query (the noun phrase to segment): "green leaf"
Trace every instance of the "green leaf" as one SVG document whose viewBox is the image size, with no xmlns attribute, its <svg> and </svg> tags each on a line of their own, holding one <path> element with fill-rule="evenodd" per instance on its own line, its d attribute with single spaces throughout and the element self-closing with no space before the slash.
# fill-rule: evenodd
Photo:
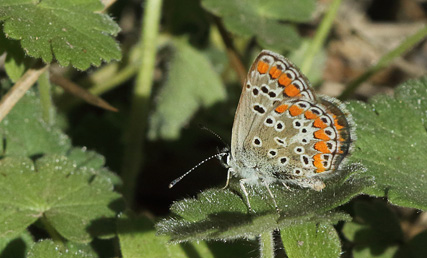
<svg viewBox="0 0 427 258">
<path fill-rule="evenodd" d="M 7 52 L 6 58 L 4 66 L 6 72 L 8 76 L 12 82 L 16 82 L 24 73 L 30 66 L 32 60 L 27 56 L 25 56 L 23 49 L 19 46 L 19 41 L 11 40 L 6 39 L 4 34 L 0 30 L 0 56 L 3 52 Z"/>
<path fill-rule="evenodd" d="M 279 22 L 284 21 L 301 22 L 310 20 L 311 15 L 315 8 L 315 1 L 309 0 L 295 1 L 287 0 L 283 1 L 267 0 L 244 1 L 234 0 L 203 0 L 202 5 L 205 9 L 222 18 L 224 24 L 228 30 L 238 35 L 249 37 L 255 36 L 262 47 L 274 50 L 280 52 L 284 50 L 296 49 L 300 43 L 300 38 L 297 32 L 293 26 Z"/>
<path fill-rule="evenodd" d="M 7 116 L 0 122 L 0 132 L 5 142 L 5 145 L 0 144 L 1 153 L 6 156 L 12 156 L 16 155 L 25 156 L 35 156 L 45 154 L 65 154 L 71 147 L 70 138 L 61 132 L 57 126 L 47 124 L 43 121 L 40 100 L 34 91 L 29 91 L 20 100 Z"/>
<path fill-rule="evenodd" d="M 308 189 L 295 188 L 287 189 L 282 185 L 276 184 L 270 186 L 272 192 L 278 205 L 281 210 L 279 215 L 276 210 L 267 189 L 263 186 L 256 187 L 247 186 L 249 197 L 253 212 L 249 213 L 244 199 L 244 195 L 235 179 L 231 181 L 230 187 L 233 191 L 228 190 L 210 189 L 199 194 L 197 199 L 186 199 L 174 203 L 171 208 L 173 216 L 162 221 L 157 224 L 158 233 L 170 235 L 173 241 L 177 242 L 212 239 L 225 241 L 230 239 L 249 238 L 275 229 L 297 224 L 301 224 L 310 222 L 317 223 L 335 223 L 339 220 L 345 220 L 349 218 L 341 213 L 332 213 L 327 211 L 347 202 L 373 182 L 368 178 L 359 176 L 355 180 L 354 174 L 348 177 L 349 172 L 358 168 L 349 168 L 328 181 L 326 187 L 321 193 Z"/>
<path fill-rule="evenodd" d="M 66 241 L 65 245 L 67 252 L 75 253 L 79 253 L 79 252 L 90 257 L 104 257 L 102 256 L 97 254 L 97 253 L 93 247 L 90 243 L 84 244 L 85 243 L 67 242 Z M 104 248 L 107 249 L 108 251 L 108 248 Z M 59 245 L 58 248 L 60 248 Z"/>
<path fill-rule="evenodd" d="M 312 223 L 303 223 L 305 224 L 292 225 L 287 227 L 281 228 L 281 237 L 288 257 L 340 257 L 341 251 L 341 245 L 340 240 L 336 231 L 332 225 L 323 223 L 318 224 Z"/>
<path fill-rule="evenodd" d="M 120 241 L 121 253 L 123 257 L 130 257 L 134 258 L 143 257 L 157 257 L 161 258 L 166 257 L 189 257 L 188 249 L 190 249 L 193 256 L 196 254 L 200 257 L 214 257 L 205 242 L 195 243 L 191 243 L 190 246 L 174 245 L 168 244 L 168 237 L 162 236 L 157 236 L 154 227 L 154 223 L 148 218 L 143 216 L 139 217 L 135 217 L 134 215 L 130 215 L 126 216 L 122 216 L 117 222 L 118 235 Z"/>
<path fill-rule="evenodd" d="M 18 258 L 24 258 L 26 253 L 30 247 L 33 243 L 33 240 L 31 235 L 28 231 L 24 231 L 22 234 L 16 237 L 10 238 L 0 238 L 0 257 L 3 258 L 11 257 Z"/>
<path fill-rule="evenodd" d="M 105 168 L 105 157 L 93 151 L 89 151 L 85 146 L 81 148 L 74 148 L 68 152 L 67 157 L 70 160 L 74 161 L 78 167 L 84 167 L 91 170 L 94 173 L 99 176 L 103 176 L 107 179 L 111 181 L 114 186 L 117 187 L 121 186 L 122 182 L 120 177 L 116 174 Z"/>
<path fill-rule="evenodd" d="M 350 160 L 360 162 L 368 169 L 366 174 L 374 176 L 376 184 L 364 191 L 368 194 L 379 196 L 386 196 L 392 204 L 426 210 L 427 206 L 427 160 L 424 156 L 427 152 L 427 137 L 426 133 L 427 123 L 427 76 L 419 80 L 411 80 L 396 89 L 395 97 L 381 96 L 375 97 L 367 103 L 357 102 L 350 102 L 349 111 L 353 114 L 357 127 L 357 132 L 358 139 L 355 144 L 355 150 Z"/>
<path fill-rule="evenodd" d="M 51 240 L 43 240 L 33 245 L 27 255 L 27 258 L 40 258 L 53 257 L 70 258 L 93 257 L 97 257 L 90 254 L 92 253 L 87 253 L 82 250 L 72 251 L 68 249 L 66 249 L 61 245 L 56 244 Z"/>
<path fill-rule="evenodd" d="M 12 237 L 17 235 L 39 218 L 43 217 L 55 230 L 65 238 L 72 241 L 83 243 L 90 242 L 96 234 L 96 224 L 110 218 L 114 218 L 116 212 L 108 207 L 119 199 L 120 195 L 112 191 L 114 187 L 109 179 L 98 175 L 85 167 L 79 167 L 73 162 L 62 156 L 49 155 L 34 161 L 23 157 L 5 158 L 0 161 L 0 205 L 0 223 L 5 226 L 0 228 L 0 237 Z M 105 222 L 104 227 L 113 227 Z"/>
<path fill-rule="evenodd" d="M 172 47 L 173 57 L 170 64 L 168 78 L 162 88 L 158 95 L 156 108 L 150 119 L 149 137 L 152 139 L 160 138 L 169 139 L 174 139 L 179 136 L 180 130 L 189 120 L 194 113 L 201 107 L 205 108 L 210 107 L 217 102 L 225 99 L 225 90 L 220 78 L 213 68 L 210 62 L 206 57 L 183 40 L 175 40 Z"/>
<path fill-rule="evenodd" d="M 120 245 L 121 253 L 123 257 L 163 257 L 170 257 L 168 250 L 165 246 L 167 245 L 167 238 L 163 236 L 156 237 L 153 223 L 150 219 L 143 217 L 136 218 L 133 216 L 121 216 L 117 222 L 117 228 Z"/>
<path fill-rule="evenodd" d="M 355 203 L 354 208 L 356 221 L 360 221 L 363 223 L 351 222 L 346 222 L 342 231 L 346 238 L 353 242 L 354 246 L 353 251 L 354 255 L 361 257 L 369 253 L 373 256 L 381 255 L 385 257 L 389 252 L 396 251 L 396 246 L 403 241 L 403 233 L 400 227 L 400 223 L 395 213 L 388 207 L 384 201 L 380 200 L 373 200 L 369 202 L 365 201 L 359 201 Z"/>
<path fill-rule="evenodd" d="M 70 64 L 83 71 L 92 65 L 99 66 L 103 60 L 107 62 L 120 59 L 121 55 L 117 42 L 110 35 L 117 35 L 120 29 L 118 26 L 108 15 L 94 12 L 102 10 L 103 6 L 99 0 L 84 0 L 67 1 L 45 0 L 41 1 L 27 0 L 5 0 L 0 3 L 0 20 L 4 23 L 3 30 L 7 37 L 13 39 L 20 40 L 22 48 L 29 55 L 36 58 L 41 58 L 46 63 L 51 63 L 54 57 L 61 65 L 66 66 Z"/>
</svg>

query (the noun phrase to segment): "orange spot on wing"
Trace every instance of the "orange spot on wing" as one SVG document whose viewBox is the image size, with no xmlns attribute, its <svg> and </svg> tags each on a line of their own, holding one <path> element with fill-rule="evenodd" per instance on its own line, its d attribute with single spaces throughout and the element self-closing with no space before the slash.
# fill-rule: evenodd
<svg viewBox="0 0 427 258">
<path fill-rule="evenodd" d="M 287 86 L 286 86 L 284 90 L 284 92 L 287 96 L 291 97 L 295 97 L 295 96 L 299 95 L 300 91 L 297 87 L 292 84 L 291 84 Z"/>
<path fill-rule="evenodd" d="M 302 109 L 299 107 L 295 105 L 292 105 L 289 109 L 289 113 L 293 116 L 297 116 L 303 113 L 303 109 Z"/>
<path fill-rule="evenodd" d="M 276 112 L 281 113 L 285 112 L 288 108 L 288 105 L 283 104 L 283 105 L 278 106 L 275 110 Z"/>
<path fill-rule="evenodd" d="M 319 161 L 319 162 L 323 160 L 322 155 L 323 154 L 317 154 L 313 156 L 313 160 L 315 161 Z"/>
<path fill-rule="evenodd" d="M 314 146 L 314 148 L 320 152 L 325 153 L 330 153 L 330 150 L 329 150 L 325 141 L 321 141 L 317 142 Z"/>
<path fill-rule="evenodd" d="M 329 126 L 320 119 L 322 118 L 318 118 L 314 121 L 313 126 L 315 127 L 323 129 Z"/>
<path fill-rule="evenodd" d="M 277 69 L 276 65 L 275 67 L 273 67 L 271 68 L 269 73 L 272 78 L 275 79 L 279 77 L 282 72 L 281 70 Z"/>
<path fill-rule="evenodd" d="M 336 128 L 338 129 L 336 130 L 340 130 L 344 128 L 345 127 L 339 124 L 337 119 L 334 119 L 334 123 Z"/>
<path fill-rule="evenodd" d="M 316 171 L 316 173 L 321 173 L 326 171 L 326 170 L 323 166 L 322 168 L 318 168 Z"/>
<path fill-rule="evenodd" d="M 308 119 L 316 119 L 318 116 L 314 114 L 314 113 L 309 110 L 307 110 L 304 115 L 306 115 L 304 116 Z"/>
<path fill-rule="evenodd" d="M 269 67 L 269 66 L 266 62 L 262 61 L 259 61 L 258 64 L 257 69 L 259 73 L 264 74 L 268 71 Z"/>
<path fill-rule="evenodd" d="M 322 140 L 328 141 L 329 139 L 330 141 L 330 138 L 325 132 L 323 129 L 321 129 L 315 132 L 314 133 L 315 138 Z"/>
<path fill-rule="evenodd" d="M 289 85 L 292 82 L 290 78 L 284 73 L 282 74 L 281 74 L 278 80 L 279 84 L 284 87 Z"/>
<path fill-rule="evenodd" d="M 323 161 L 322 157 L 321 155 L 323 154 L 316 154 L 313 158 L 314 162 L 313 160 L 313 165 L 317 168 L 316 172 L 319 173 L 324 172 L 325 170 L 325 168 L 322 161 Z"/>
</svg>

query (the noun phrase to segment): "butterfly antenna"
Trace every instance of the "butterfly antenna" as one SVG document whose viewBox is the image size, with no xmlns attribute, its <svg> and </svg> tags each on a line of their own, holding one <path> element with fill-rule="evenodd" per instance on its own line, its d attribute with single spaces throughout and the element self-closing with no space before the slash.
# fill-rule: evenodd
<svg viewBox="0 0 427 258">
<path fill-rule="evenodd" d="M 210 129 L 205 126 L 201 124 L 199 124 L 200 129 L 205 130 L 210 133 L 217 137 L 228 149 L 230 149 L 229 145 L 216 133 Z"/>
<path fill-rule="evenodd" d="M 227 152 L 223 152 L 211 156 L 200 162 L 195 166 L 189 170 L 181 176 L 178 178 L 174 180 L 169 184 L 169 188 L 171 188 L 180 181 L 186 176 L 197 168 L 204 163 L 214 158 L 216 158 L 224 156 L 228 154 Z"/>
</svg>

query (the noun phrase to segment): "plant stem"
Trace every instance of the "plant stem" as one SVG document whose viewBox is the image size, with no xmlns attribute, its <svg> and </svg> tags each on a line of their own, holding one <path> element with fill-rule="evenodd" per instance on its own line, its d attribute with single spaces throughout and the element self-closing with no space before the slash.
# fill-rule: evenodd
<svg viewBox="0 0 427 258">
<path fill-rule="evenodd" d="M 395 58 L 400 56 L 407 51 L 413 47 L 427 36 L 427 25 L 402 42 L 401 44 L 381 57 L 377 64 L 371 67 L 361 75 L 355 79 L 350 82 L 347 86 L 345 91 L 338 97 L 341 99 L 345 99 L 349 97 L 358 87 L 360 85 L 365 81 L 369 79 L 369 78 L 380 70 L 389 65 Z"/>
<path fill-rule="evenodd" d="M 307 52 L 305 54 L 305 58 L 302 63 L 301 70 L 304 74 L 308 75 L 309 72 L 312 66 L 314 57 L 319 51 L 322 46 L 323 46 L 327 36 L 329 33 L 331 28 L 337 12 L 342 0 L 334 0 L 330 6 L 329 9 L 316 32 L 316 33 L 308 48 Z"/>
<path fill-rule="evenodd" d="M 243 85 L 246 79 L 246 74 L 247 72 L 245 67 L 242 62 L 234 45 L 233 41 L 228 32 L 224 27 L 221 20 L 217 17 L 214 17 L 214 21 L 216 25 L 226 47 L 228 57 L 232 66 L 236 72 L 240 80 L 241 84 L 242 85 Z"/>
<path fill-rule="evenodd" d="M 152 88 L 155 63 L 157 40 L 159 24 L 161 13 L 162 0 L 146 0 L 143 18 L 143 24 L 141 33 L 142 37 L 140 41 L 139 48 L 141 49 L 142 57 L 140 69 L 138 72 L 133 94 L 130 115 L 130 122 L 125 139 L 125 146 L 122 170 L 123 187 L 123 195 L 128 200 L 130 205 L 132 205 L 136 182 L 139 170 L 143 162 L 143 142 L 147 127 L 149 102 Z"/>
<path fill-rule="evenodd" d="M 49 222 L 44 215 L 40 217 L 40 220 L 44 227 L 44 228 L 55 243 L 59 245 L 65 250 L 64 240 L 60 234 L 55 230 Z"/>
<path fill-rule="evenodd" d="M 51 90 L 51 84 L 49 80 L 49 72 L 47 69 L 38 79 L 38 86 L 40 95 L 40 99 L 42 111 L 42 117 L 44 121 L 48 124 L 52 124 L 53 122 L 52 111 L 52 107 Z"/>
<path fill-rule="evenodd" d="M 260 253 L 262 258 L 267 258 L 274 257 L 274 245 L 273 232 L 263 232 L 259 237 L 260 249 Z"/>
<path fill-rule="evenodd" d="M 116 63 L 109 64 L 90 75 L 89 80 L 95 75 L 99 77 L 103 74 L 102 81 L 94 82 L 96 83 L 87 90 L 93 95 L 99 96 L 106 92 L 110 91 L 126 82 L 136 74 L 138 70 L 138 65 L 131 63 L 129 63 L 119 71 L 115 71 L 114 67 L 115 68 L 118 66 Z M 66 98 L 57 105 L 63 110 L 66 111 L 71 110 L 75 106 L 83 102 L 82 98 Z M 85 81 L 79 81 L 78 84 L 83 83 Z"/>
<path fill-rule="evenodd" d="M 7 93 L 3 97 L 0 102 L 0 123 L 4 118 L 10 111 L 13 107 L 25 93 L 25 92 L 31 88 L 31 87 L 37 80 L 40 76 L 49 66 L 49 65 L 42 66 L 44 67 L 31 68 L 24 73 L 24 74 Z"/>
<path fill-rule="evenodd" d="M 97 96 L 92 94 L 87 90 L 81 87 L 75 83 L 61 76 L 56 76 L 54 75 L 50 77 L 51 81 L 62 88 L 69 93 L 83 100 L 89 104 L 100 107 L 107 110 L 115 112 L 119 111 L 118 110 L 107 102 L 101 98 Z"/>
</svg>

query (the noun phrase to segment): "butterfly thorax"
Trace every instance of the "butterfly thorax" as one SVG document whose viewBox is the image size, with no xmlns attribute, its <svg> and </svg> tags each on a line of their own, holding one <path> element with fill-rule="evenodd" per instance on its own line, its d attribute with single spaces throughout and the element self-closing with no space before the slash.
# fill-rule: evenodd
<svg viewBox="0 0 427 258">
<path fill-rule="evenodd" d="M 265 183 L 270 184 L 277 181 L 281 181 L 281 179 L 286 179 L 277 177 L 276 173 L 270 172 L 276 170 L 272 166 L 264 164 L 260 161 L 258 162 L 254 159 L 247 157 L 245 158 L 241 157 L 238 159 L 234 159 L 230 153 L 227 159 L 227 164 L 231 173 L 235 176 L 241 178 L 245 179 L 245 182 L 249 184 L 257 184 L 261 181 Z"/>
</svg>

